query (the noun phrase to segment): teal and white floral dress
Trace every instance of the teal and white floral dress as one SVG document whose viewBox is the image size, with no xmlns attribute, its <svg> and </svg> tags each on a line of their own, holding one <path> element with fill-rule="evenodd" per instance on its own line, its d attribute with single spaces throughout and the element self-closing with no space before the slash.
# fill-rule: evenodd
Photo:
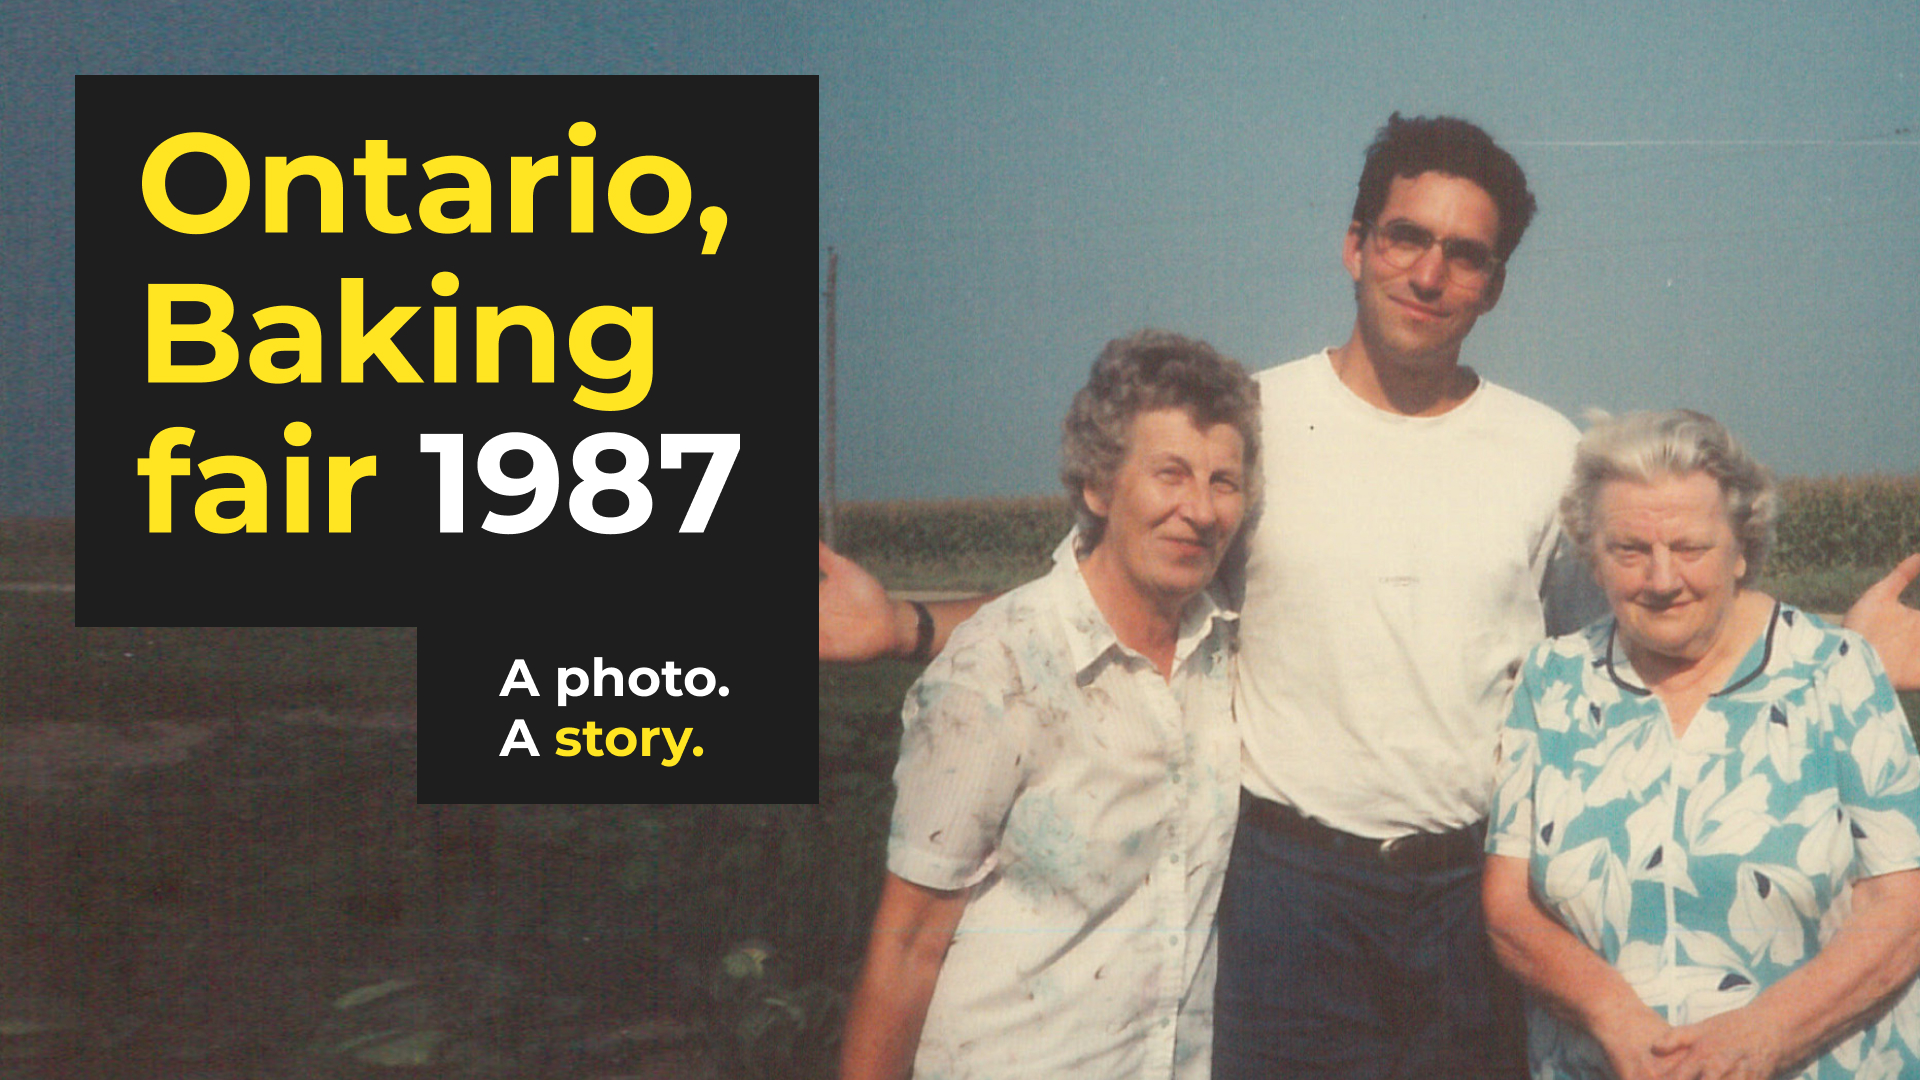
<svg viewBox="0 0 1920 1080">
<path fill-rule="evenodd" d="M 1662 703 L 1633 671 L 1611 617 L 1536 647 L 1525 664 L 1502 740 L 1500 775 L 1491 813 L 1488 851 L 1529 860 L 1531 887 L 1560 921 L 1622 973 L 1641 998 L 1675 1025 L 1687 1024 L 1740 1007 L 1813 956 L 1844 920 L 1854 880 L 1920 866 L 1920 761 L 1908 723 L 1876 657 L 1858 636 L 1779 604 L 1766 631 L 1722 690 L 1707 701 L 1677 739 Z M 1920 1077 L 1920 999 L 1911 986 L 1896 1006 L 1869 1028 L 1843 1041 L 1799 1075 L 1820 1078 Z M 1534 1004 L 1529 1009 L 1530 1061 L 1536 1078 L 1610 1078 L 1603 1051 L 1585 1032 Z"/>
</svg>

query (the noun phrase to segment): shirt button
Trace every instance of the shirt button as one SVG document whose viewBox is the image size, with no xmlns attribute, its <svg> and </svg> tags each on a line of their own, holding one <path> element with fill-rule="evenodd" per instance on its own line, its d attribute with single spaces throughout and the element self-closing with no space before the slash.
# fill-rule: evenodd
<svg viewBox="0 0 1920 1080">
<path fill-rule="evenodd" d="M 1169 863 L 1178 864 L 1181 860 L 1181 855 L 1177 852 L 1169 853 Z"/>
</svg>

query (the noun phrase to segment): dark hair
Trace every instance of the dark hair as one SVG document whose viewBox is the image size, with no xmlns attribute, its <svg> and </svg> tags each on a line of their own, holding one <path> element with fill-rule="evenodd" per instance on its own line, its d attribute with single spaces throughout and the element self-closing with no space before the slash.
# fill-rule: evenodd
<svg viewBox="0 0 1920 1080">
<path fill-rule="evenodd" d="M 1162 330 L 1148 329 L 1108 342 L 1092 366 L 1087 384 L 1076 394 L 1063 425 L 1061 477 L 1076 513 L 1081 554 L 1090 552 L 1104 534 L 1105 519 L 1093 513 L 1083 497 L 1086 486 L 1104 491 L 1113 481 L 1126 458 L 1133 420 L 1138 414 L 1166 408 L 1182 408 L 1197 427 L 1206 428 L 1222 423 L 1233 425 L 1243 441 L 1249 516 L 1256 507 L 1261 488 L 1258 473 L 1260 437 L 1258 387 L 1239 363 L 1218 353 L 1208 343 Z"/>
<path fill-rule="evenodd" d="M 1377 133 L 1374 142 L 1368 147 L 1351 219 L 1370 229 L 1383 209 L 1394 177 L 1414 178 L 1428 171 L 1459 177 L 1480 186 L 1494 201 L 1500 221 L 1495 254 L 1504 262 L 1517 247 L 1534 214 L 1537 205 L 1519 163 L 1478 126 L 1455 117 L 1419 117 L 1406 120 L 1396 111 Z"/>
</svg>

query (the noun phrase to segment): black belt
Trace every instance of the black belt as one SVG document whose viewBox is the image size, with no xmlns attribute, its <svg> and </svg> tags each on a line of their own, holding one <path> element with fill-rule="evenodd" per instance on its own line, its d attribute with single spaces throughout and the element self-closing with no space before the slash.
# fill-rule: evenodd
<svg viewBox="0 0 1920 1080">
<path fill-rule="evenodd" d="M 1436 871 L 1475 864 L 1482 858 L 1486 823 L 1481 822 L 1445 833 L 1418 832 L 1382 840 L 1351 834 L 1306 817 L 1294 808 L 1242 792 L 1241 821 L 1320 849 L 1370 862 L 1401 872 Z"/>
</svg>

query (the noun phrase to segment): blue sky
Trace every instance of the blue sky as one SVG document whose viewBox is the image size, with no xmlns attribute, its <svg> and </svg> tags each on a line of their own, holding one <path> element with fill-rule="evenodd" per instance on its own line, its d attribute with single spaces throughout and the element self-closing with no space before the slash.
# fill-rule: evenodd
<svg viewBox="0 0 1920 1080">
<path fill-rule="evenodd" d="M 1057 419 L 1102 341 L 1144 324 L 1197 334 L 1259 368 L 1344 341 L 1352 322 L 1351 285 L 1337 259 L 1364 147 L 1389 112 L 1462 114 L 1487 126 L 1526 166 L 1542 210 L 1513 263 L 1501 308 L 1482 322 L 1462 355 L 1484 375 L 1567 411 L 1686 405 L 1716 413 L 1785 474 L 1920 470 L 1920 347 L 1912 330 L 1920 256 L 1920 23 L 1911 7 L 1861 5 L 1845 16 L 1811 5 L 1540 4 L 1439 9 L 1345 3 L 1199 7 L 1174 16 L 1147 6 L 1102 7 L 1096 17 L 1061 4 L 988 20 L 954 4 L 902 26 L 873 9 L 841 11 L 840 34 L 817 34 L 822 82 L 822 238 L 840 251 L 841 491 L 849 499 L 1050 491 Z"/>
<path fill-rule="evenodd" d="M 1058 418 L 1102 341 L 1150 324 L 1203 336 L 1258 368 L 1344 340 L 1353 314 L 1338 251 L 1363 147 L 1389 112 L 1462 114 L 1488 127 L 1526 166 L 1542 210 L 1513 262 L 1501 307 L 1479 325 L 1463 356 L 1484 375 L 1564 410 L 1688 405 L 1716 413 L 1784 474 L 1920 472 L 1920 346 L 1913 331 L 1920 263 L 1920 20 L 1909 3 L 1583 4 L 1389 4 L 578 3 L 10 3 L 0 87 L 0 349 L 0 516 L 72 512 L 72 76 L 76 73 L 806 73 L 820 76 L 820 246 L 839 251 L 840 483 L 842 498 L 926 498 L 1052 491 Z"/>
</svg>

